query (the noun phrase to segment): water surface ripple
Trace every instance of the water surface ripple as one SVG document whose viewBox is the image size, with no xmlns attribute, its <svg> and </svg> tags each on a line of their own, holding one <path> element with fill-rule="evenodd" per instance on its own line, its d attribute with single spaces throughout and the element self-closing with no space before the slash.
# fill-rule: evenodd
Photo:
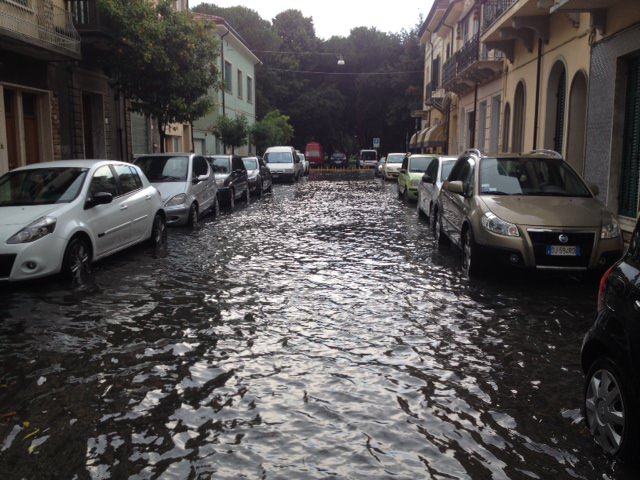
<svg viewBox="0 0 640 480">
<path fill-rule="evenodd" d="M 0 335 L 0 478 L 106 478 L 413 479 L 463 479 L 632 478 L 632 474 L 603 457 L 587 434 L 580 411 L 582 383 L 578 355 L 582 336 L 592 320 L 596 286 L 570 277 L 545 278 L 524 276 L 470 280 L 461 275 L 459 256 L 450 248 L 435 249 L 427 222 L 418 219 L 414 207 L 398 201 L 394 185 L 368 177 L 320 176 L 296 185 L 276 185 L 273 194 L 214 220 L 206 218 L 198 230 L 170 229 L 168 256 L 155 259 L 148 247 L 137 247 L 95 265 L 93 284 L 76 290 L 53 279 L 22 285 L 2 285 Z"/>
</svg>

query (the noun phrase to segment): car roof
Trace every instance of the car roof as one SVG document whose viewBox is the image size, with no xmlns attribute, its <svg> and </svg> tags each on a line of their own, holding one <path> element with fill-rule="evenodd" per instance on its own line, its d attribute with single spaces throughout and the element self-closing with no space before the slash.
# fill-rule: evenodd
<svg viewBox="0 0 640 480">
<path fill-rule="evenodd" d="M 272 147 L 268 147 L 266 150 L 266 152 L 273 151 L 288 151 L 295 150 L 293 147 L 289 146 L 274 146 Z"/>
<path fill-rule="evenodd" d="M 119 160 L 95 159 L 71 159 L 67 160 L 60 160 L 45 162 L 35 163 L 19 167 L 13 170 L 23 170 L 45 168 L 75 167 L 86 168 L 91 168 L 97 165 L 104 164 L 124 164 L 131 165 L 131 163 Z"/>
</svg>

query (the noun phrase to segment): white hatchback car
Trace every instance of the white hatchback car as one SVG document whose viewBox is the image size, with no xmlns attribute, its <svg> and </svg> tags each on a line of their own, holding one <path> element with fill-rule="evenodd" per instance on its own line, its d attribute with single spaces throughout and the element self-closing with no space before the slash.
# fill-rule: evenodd
<svg viewBox="0 0 640 480">
<path fill-rule="evenodd" d="M 137 166 L 125 162 L 102 160 L 65 160 L 33 164 L 15 169 L 0 177 L 0 280 L 12 281 L 33 279 L 59 273 L 72 280 L 88 270 L 90 263 L 148 239 L 157 247 L 166 243 L 166 219 L 160 195 Z"/>
<path fill-rule="evenodd" d="M 422 177 L 418 187 L 417 196 L 417 213 L 420 215 L 430 219 L 436 201 L 443 184 L 447 179 L 450 172 L 458 157 L 450 156 L 436 156 L 429 164 L 425 173 Z"/>
</svg>

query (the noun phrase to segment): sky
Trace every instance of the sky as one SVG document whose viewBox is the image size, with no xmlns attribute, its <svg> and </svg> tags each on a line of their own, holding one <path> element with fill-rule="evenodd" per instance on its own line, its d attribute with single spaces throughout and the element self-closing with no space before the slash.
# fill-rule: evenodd
<svg viewBox="0 0 640 480">
<path fill-rule="evenodd" d="M 382 32 L 398 33 L 403 29 L 409 31 L 418 23 L 421 14 L 425 20 L 433 0 L 396 0 L 389 3 L 385 1 L 340 0 L 195 0 L 189 0 L 190 9 L 202 3 L 209 3 L 222 7 L 226 7 L 242 5 L 255 11 L 265 20 L 270 21 L 279 13 L 285 10 L 292 9 L 300 10 L 305 17 L 312 17 L 317 37 L 325 40 L 333 36 L 348 37 L 352 28 L 364 26 L 369 27 L 374 27 Z"/>
</svg>

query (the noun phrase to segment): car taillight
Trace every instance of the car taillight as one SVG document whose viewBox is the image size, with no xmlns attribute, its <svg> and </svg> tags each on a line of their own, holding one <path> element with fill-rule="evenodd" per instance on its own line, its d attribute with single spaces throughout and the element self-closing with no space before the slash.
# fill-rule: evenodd
<svg viewBox="0 0 640 480">
<path fill-rule="evenodd" d="M 597 308 L 599 312 L 604 306 L 604 301 L 603 297 L 606 283 L 609 276 L 613 270 L 614 266 L 611 266 L 603 275 L 600 282 L 598 294 Z"/>
</svg>

